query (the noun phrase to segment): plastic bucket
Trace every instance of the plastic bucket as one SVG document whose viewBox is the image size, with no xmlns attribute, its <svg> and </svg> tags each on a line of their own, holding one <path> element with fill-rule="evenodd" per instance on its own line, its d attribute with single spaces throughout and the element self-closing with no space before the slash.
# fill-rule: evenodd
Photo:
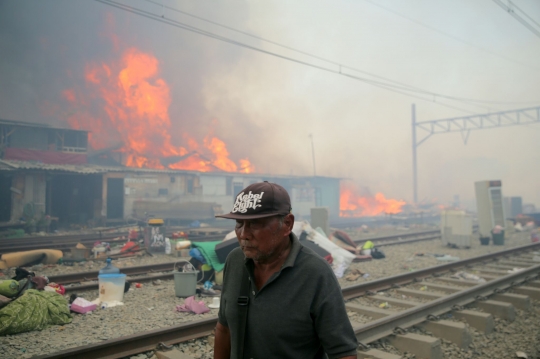
<svg viewBox="0 0 540 359">
<path fill-rule="evenodd" d="M 480 237 L 480 241 L 481 245 L 489 245 L 491 238 L 489 237 Z"/>
<path fill-rule="evenodd" d="M 173 273 L 174 277 L 174 281 L 175 295 L 178 297 L 188 297 L 192 296 L 196 294 L 197 279 L 198 271 L 188 272 L 181 272 L 175 271 Z"/>
<path fill-rule="evenodd" d="M 493 243 L 495 245 L 504 245 L 505 241 L 504 232 L 504 230 L 499 233 L 495 234 L 496 233 L 492 233 Z"/>
<path fill-rule="evenodd" d="M 124 293 L 126 274 L 120 274 L 102 274 L 98 276 L 99 286 L 99 299 L 103 302 L 111 303 L 114 302 L 122 302 Z"/>
</svg>

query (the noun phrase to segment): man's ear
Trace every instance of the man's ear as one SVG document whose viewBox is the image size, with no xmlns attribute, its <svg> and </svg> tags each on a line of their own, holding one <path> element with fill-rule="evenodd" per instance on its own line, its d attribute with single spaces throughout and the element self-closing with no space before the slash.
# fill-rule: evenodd
<svg viewBox="0 0 540 359">
<path fill-rule="evenodd" d="M 285 216 L 283 220 L 283 228 L 282 228 L 284 232 L 283 235 L 285 236 L 289 236 L 293 228 L 295 219 L 294 215 L 290 213 Z"/>
</svg>

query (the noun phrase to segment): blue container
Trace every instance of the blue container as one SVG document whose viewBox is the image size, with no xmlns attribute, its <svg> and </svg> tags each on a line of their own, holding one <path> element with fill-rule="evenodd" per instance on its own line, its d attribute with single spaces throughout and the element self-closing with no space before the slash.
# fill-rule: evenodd
<svg viewBox="0 0 540 359">
<path fill-rule="evenodd" d="M 120 273 L 120 269 L 112 265 L 112 261 L 111 258 L 107 258 L 106 262 L 106 266 L 100 270 L 99 271 L 99 275 L 106 274 L 118 274 Z"/>
</svg>

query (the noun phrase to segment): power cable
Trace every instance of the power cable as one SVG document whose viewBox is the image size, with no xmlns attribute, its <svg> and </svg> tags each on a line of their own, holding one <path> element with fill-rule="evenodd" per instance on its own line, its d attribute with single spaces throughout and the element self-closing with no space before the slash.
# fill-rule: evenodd
<svg viewBox="0 0 540 359">
<path fill-rule="evenodd" d="M 409 85 L 393 80 L 362 70 L 336 62 L 286 45 L 240 30 L 234 28 L 187 12 L 152 0 L 144 0 L 148 2 L 178 13 L 224 28 L 250 37 L 255 39 L 275 45 L 328 63 L 337 66 L 341 69 L 347 69 L 358 72 L 402 86 L 401 89 L 409 88 L 411 91 L 423 93 L 427 95 L 459 101 L 506 105 L 507 104 L 524 104 L 539 103 L 534 101 L 491 101 L 471 99 L 445 95 L 426 90 L 410 85 Z"/>
<path fill-rule="evenodd" d="M 373 85 L 374 86 L 429 102 L 471 114 L 476 114 L 474 112 L 440 102 L 439 102 L 416 95 L 405 92 L 412 90 L 405 88 L 396 86 L 356 76 L 309 63 L 249 45 L 199 29 L 183 23 L 170 19 L 164 17 L 144 10 L 110 0 L 95 0 L 95 1 L 153 20 L 172 26 L 193 32 L 242 47 L 296 63 L 343 76 Z"/>
<path fill-rule="evenodd" d="M 144 17 L 186 30 L 219 40 L 266 54 L 293 62 L 321 70 L 341 75 L 370 84 L 374 86 L 386 89 L 390 91 L 421 99 L 422 100 L 435 103 L 439 105 L 454 109 L 471 114 L 475 114 L 474 112 L 432 100 L 422 97 L 413 95 L 406 92 L 411 90 L 407 88 L 397 88 L 397 86 L 384 83 L 343 73 L 343 72 L 330 69 L 309 63 L 259 48 L 224 37 L 168 18 L 163 15 L 160 16 L 150 12 L 111 0 L 95 0 L 101 3 Z"/>
<path fill-rule="evenodd" d="M 515 63 L 520 65 L 525 66 L 538 71 L 540 68 L 533 66 L 505 56 L 492 51 L 474 44 L 450 34 L 428 25 L 412 18 L 406 16 L 394 10 L 377 3 L 371 0 L 363 0 L 373 5 L 400 17 L 438 33 L 457 41 L 467 45 L 478 49 L 482 51 L 501 58 Z"/>
<path fill-rule="evenodd" d="M 524 19 L 520 16 L 510 7 L 505 4 L 500 0 L 492 0 L 507 12 L 519 22 L 527 28 L 537 36 L 540 37 L 540 31 L 530 24 Z M 515 7 L 515 6 L 510 0 L 509 3 L 510 4 Z M 523 13 L 528 17 L 531 18 L 521 10 L 519 10 Z M 533 20 L 534 24 L 535 23 L 537 22 Z"/>
<path fill-rule="evenodd" d="M 519 11 L 532 22 L 537 26 L 540 27 L 540 23 L 539 23 L 534 19 L 531 17 L 524 11 L 520 8 L 513 2 L 509 0 L 508 1 L 510 5 L 511 3 L 511 6 Z"/>
</svg>

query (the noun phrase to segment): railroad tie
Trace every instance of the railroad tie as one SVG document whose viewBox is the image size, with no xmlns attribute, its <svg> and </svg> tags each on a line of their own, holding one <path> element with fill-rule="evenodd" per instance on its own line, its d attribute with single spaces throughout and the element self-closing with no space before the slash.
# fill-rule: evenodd
<svg viewBox="0 0 540 359">
<path fill-rule="evenodd" d="M 508 270 L 512 270 L 517 266 L 515 265 L 497 264 L 496 264 L 489 264 L 485 266 L 490 269 L 506 271 Z"/>
<path fill-rule="evenodd" d="M 510 261 L 505 260 L 503 261 L 499 261 L 500 264 L 503 265 L 512 267 L 511 269 L 518 267 L 527 267 L 531 266 L 531 264 L 526 262 L 512 261 L 514 260 Z"/>
<path fill-rule="evenodd" d="M 533 287 L 540 288 L 540 280 L 533 280 L 535 281 L 531 281 L 527 283 L 528 286 Z"/>
<path fill-rule="evenodd" d="M 406 308 L 411 308 L 419 305 L 419 303 L 417 302 L 408 301 L 380 295 L 377 295 L 373 296 L 367 296 L 364 298 L 377 302 L 386 302 L 390 304 L 395 305 Z"/>
<path fill-rule="evenodd" d="M 499 276 L 499 277 L 502 276 L 506 275 L 509 273 L 507 271 L 490 269 L 478 268 L 480 269 L 475 269 L 475 271 L 485 274 Z"/>
<path fill-rule="evenodd" d="M 513 260 L 522 263 L 530 265 L 530 266 L 540 264 L 540 262 L 536 261 L 535 261 L 530 257 L 517 257 L 512 259 Z"/>
<path fill-rule="evenodd" d="M 510 303 L 492 300 L 486 300 L 484 301 L 477 301 L 476 304 L 477 306 L 486 312 L 490 313 L 500 318 L 513 322 L 515 319 L 516 314 L 514 306 Z"/>
<path fill-rule="evenodd" d="M 427 359 L 443 359 L 443 354 L 441 346 L 441 340 L 437 338 L 433 337 L 409 333 L 408 334 L 391 336 L 390 339 L 391 344 L 399 350 L 403 352 L 408 352 L 413 354 L 420 358 Z"/>
<path fill-rule="evenodd" d="M 357 355 L 357 359 L 402 359 L 402 356 L 397 355 L 389 353 L 375 349 L 370 349 L 370 350 L 363 352 L 364 351 L 359 351 Z"/>
<path fill-rule="evenodd" d="M 192 359 L 194 358 L 176 349 L 172 349 L 174 350 L 164 352 L 162 351 L 157 351 L 155 352 L 158 359 Z"/>
<path fill-rule="evenodd" d="M 464 320 L 472 327 L 485 334 L 489 334 L 493 331 L 494 327 L 494 319 L 492 314 L 488 313 L 470 310 L 461 310 L 453 313 L 454 318 L 460 320 Z"/>
<path fill-rule="evenodd" d="M 400 288 L 396 290 L 398 293 L 417 298 L 432 299 L 437 299 L 445 296 L 444 294 L 436 293 L 425 291 L 415 290 L 403 288 Z"/>
<path fill-rule="evenodd" d="M 352 303 L 347 303 L 346 308 L 347 310 L 356 312 L 361 314 L 367 316 L 377 319 L 386 317 L 397 313 L 390 310 L 367 306 L 360 305 Z"/>
<path fill-rule="evenodd" d="M 530 309 L 531 305 L 531 301 L 529 296 L 525 295 L 516 294 L 510 293 L 500 293 L 502 294 L 497 294 L 491 297 L 493 300 L 510 303 L 517 308 L 522 310 L 526 310 Z"/>
<path fill-rule="evenodd" d="M 461 288 L 454 286 L 448 286 L 434 283 L 426 282 L 421 283 L 426 286 L 428 290 L 435 290 L 446 293 L 455 293 L 463 290 L 463 288 Z"/>
<path fill-rule="evenodd" d="M 442 277 L 437 278 L 438 281 L 442 281 L 450 284 L 454 284 L 458 286 L 470 287 L 475 286 L 482 283 L 480 283 L 475 281 L 463 280 L 452 278 Z"/>
<path fill-rule="evenodd" d="M 529 296 L 533 299 L 538 300 L 540 300 L 540 288 L 537 288 L 529 286 L 519 286 L 512 288 L 513 292 Z"/>
<path fill-rule="evenodd" d="M 428 321 L 421 324 L 420 327 L 424 328 L 436 336 L 452 342 L 462 349 L 467 348 L 472 342 L 472 337 L 469 331 L 464 323 L 459 322 L 455 322 L 447 320 L 442 320 L 438 321 Z"/>
</svg>

